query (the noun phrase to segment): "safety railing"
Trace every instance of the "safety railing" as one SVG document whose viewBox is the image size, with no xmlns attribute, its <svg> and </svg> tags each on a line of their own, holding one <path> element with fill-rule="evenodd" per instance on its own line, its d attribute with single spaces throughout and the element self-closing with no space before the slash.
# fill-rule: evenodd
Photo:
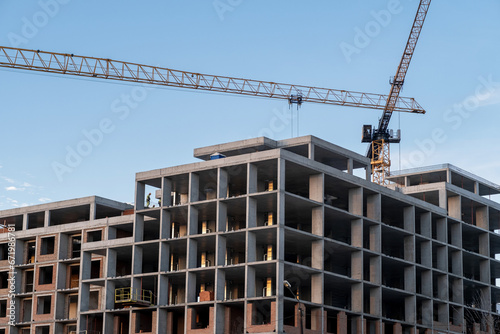
<svg viewBox="0 0 500 334">
<path fill-rule="evenodd" d="M 115 303 L 136 303 L 147 304 L 149 305 L 153 303 L 154 296 L 152 291 L 129 287 L 125 287 L 123 288 L 119 288 L 115 289 Z"/>
</svg>

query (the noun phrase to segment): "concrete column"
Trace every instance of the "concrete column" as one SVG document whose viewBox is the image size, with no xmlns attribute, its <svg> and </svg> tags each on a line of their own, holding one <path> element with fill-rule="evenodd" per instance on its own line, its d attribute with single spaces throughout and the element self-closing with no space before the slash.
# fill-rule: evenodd
<svg viewBox="0 0 500 334">
<path fill-rule="evenodd" d="M 404 186 L 407 187 L 411 186 L 410 179 L 408 176 L 405 176 L 404 179 Z"/>
<path fill-rule="evenodd" d="M 416 271 L 414 266 L 409 266 L 404 268 L 404 286 L 406 291 L 412 292 L 416 292 Z"/>
<path fill-rule="evenodd" d="M 190 173 L 189 176 L 189 196 L 190 202 L 194 202 L 199 200 L 199 177 L 198 175 L 194 173 Z"/>
<path fill-rule="evenodd" d="M 312 209 L 312 233 L 319 236 L 323 236 L 324 234 L 324 208 L 323 206 L 319 206 Z"/>
<path fill-rule="evenodd" d="M 246 276 L 245 287 L 246 293 L 245 298 L 251 298 L 256 296 L 255 272 L 255 267 L 246 266 L 246 273 L 245 278 Z"/>
<path fill-rule="evenodd" d="M 248 168 L 247 183 L 248 188 L 247 193 L 250 194 L 258 192 L 258 167 L 251 163 L 248 163 L 247 168 Z"/>
<path fill-rule="evenodd" d="M 410 323 L 414 323 L 416 320 L 416 297 L 414 296 L 410 296 L 405 298 L 405 321 Z"/>
<path fill-rule="evenodd" d="M 489 212 L 488 207 L 484 206 L 476 209 L 476 226 L 477 226 L 486 230 L 489 230 Z M 486 255 L 488 254 L 484 254 L 482 255 Z"/>
<path fill-rule="evenodd" d="M 452 225 L 451 223 L 450 230 L 451 240 L 448 241 L 452 243 L 451 244 L 457 247 L 462 248 L 462 234 L 461 225 L 458 223 L 453 223 Z"/>
<path fill-rule="evenodd" d="M 481 260 L 480 263 L 480 281 L 486 283 L 486 284 L 490 284 L 490 261 L 488 260 Z"/>
<path fill-rule="evenodd" d="M 104 333 L 113 333 L 114 328 L 114 314 L 112 313 L 104 313 L 104 317 L 103 322 Z"/>
<path fill-rule="evenodd" d="M 91 253 L 89 252 L 82 252 L 81 264 L 80 268 L 80 280 L 90 279 L 91 275 Z"/>
<path fill-rule="evenodd" d="M 222 236 L 223 235 L 218 235 L 216 241 L 216 265 L 219 266 L 223 266 L 225 265 L 226 255 L 226 237 Z"/>
<path fill-rule="evenodd" d="M 247 209 L 246 214 L 247 228 L 257 227 L 257 203 L 256 199 L 249 197 L 247 197 Z"/>
<path fill-rule="evenodd" d="M 355 283 L 351 285 L 351 307 L 353 312 L 358 312 L 362 313 L 363 311 L 363 300 L 364 302 L 363 295 L 363 284 L 361 283 Z"/>
<path fill-rule="evenodd" d="M 351 278 L 361 280 L 363 279 L 363 252 L 361 251 L 353 251 L 351 254 Z"/>
<path fill-rule="evenodd" d="M 24 213 L 23 215 L 22 230 L 27 230 L 28 228 L 28 213 Z"/>
<path fill-rule="evenodd" d="M 367 198 L 367 218 L 378 221 L 382 220 L 381 219 L 381 195 L 379 194 L 375 194 L 373 195 L 369 195 Z"/>
<path fill-rule="evenodd" d="M 355 220 L 351 220 L 351 245 L 355 247 L 359 247 L 362 248 L 363 246 L 363 220 L 361 219 L 357 219 Z"/>
<path fill-rule="evenodd" d="M 95 201 L 91 203 L 90 203 L 89 220 L 95 220 L 96 216 L 96 205 Z"/>
<path fill-rule="evenodd" d="M 188 212 L 188 233 L 189 235 L 193 235 L 198 234 L 198 211 L 195 206 L 189 205 Z"/>
<path fill-rule="evenodd" d="M 106 309 L 114 309 L 115 307 L 115 302 L 114 298 L 115 294 L 115 281 L 113 280 L 107 280 L 106 283 L 105 287 L 106 295 L 105 305 Z"/>
<path fill-rule="evenodd" d="M 463 268 L 462 263 L 463 265 L 462 258 L 462 252 L 460 251 L 453 251 L 451 255 L 452 259 L 452 273 L 456 275 L 462 276 L 463 274 Z"/>
<path fill-rule="evenodd" d="M 404 239 L 404 259 L 408 261 L 413 262 L 416 260 L 415 257 L 415 238 L 414 234 L 409 236 L 405 236 Z"/>
<path fill-rule="evenodd" d="M 361 216 L 363 215 L 363 188 L 359 187 L 360 188 L 355 188 L 349 189 L 349 202 L 348 204 L 350 213 Z"/>
<path fill-rule="evenodd" d="M 80 312 L 84 312 L 89 310 L 89 301 L 90 285 L 88 284 L 80 284 L 80 290 L 78 296 L 79 306 L 80 304 L 79 310 Z M 114 297 L 114 292 L 113 295 Z"/>
<path fill-rule="evenodd" d="M 348 334 L 347 329 L 348 328 L 347 323 L 347 316 L 345 312 L 342 311 L 337 314 L 337 334 Z"/>
<path fill-rule="evenodd" d="M 377 287 L 375 288 L 370 288 L 370 314 L 376 316 L 380 316 L 381 314 L 382 309 L 381 296 L 381 288 Z"/>
<path fill-rule="evenodd" d="M 448 215 L 453 218 L 461 221 L 462 219 L 461 198 L 461 196 L 454 196 L 448 198 Z"/>
<path fill-rule="evenodd" d="M 116 265 L 117 257 L 116 250 L 111 248 L 108 248 L 107 251 L 107 270 L 106 268 L 107 273 L 107 277 L 115 277 L 116 275 Z"/>
<path fill-rule="evenodd" d="M 163 239 L 169 239 L 172 237 L 171 226 L 171 214 L 170 212 L 165 210 L 161 210 L 160 219 L 160 238 Z M 162 201 L 163 205 L 166 205 L 166 203 L 163 203 L 163 199 Z"/>
<path fill-rule="evenodd" d="M 50 211 L 48 210 L 47 209 L 44 213 L 44 227 L 46 228 L 50 226 Z"/>
<path fill-rule="evenodd" d="M 323 276 L 322 272 L 317 274 L 313 274 L 311 277 L 311 302 L 319 304 L 323 304 L 324 289 L 323 288 Z"/>
<path fill-rule="evenodd" d="M 143 255 L 143 250 L 141 246 L 133 246 L 133 270 L 133 274 L 140 274 L 142 273 Z"/>
<path fill-rule="evenodd" d="M 371 179 L 372 171 L 371 164 L 368 164 L 365 168 L 365 179 L 368 181 L 372 180 Z"/>
<path fill-rule="evenodd" d="M 438 190 L 438 197 L 439 195 L 438 203 L 439 207 L 444 208 L 442 209 L 447 209 L 447 190 L 444 188 Z"/>
<path fill-rule="evenodd" d="M 422 272 L 421 277 L 421 290 L 423 295 L 430 297 L 432 297 L 432 274 L 431 270 L 426 270 Z"/>
<path fill-rule="evenodd" d="M 431 238 L 432 236 L 432 227 L 431 225 L 432 221 L 432 217 L 430 212 L 425 212 L 420 215 L 420 234 L 421 234 L 426 237 Z"/>
<path fill-rule="evenodd" d="M 251 232 L 247 232 L 246 252 L 246 261 L 247 263 L 256 261 L 256 239 L 255 234 Z"/>
<path fill-rule="evenodd" d="M 420 244 L 421 250 L 420 254 L 421 258 L 420 259 L 420 263 L 424 266 L 428 267 L 432 267 L 432 246 L 431 241 L 421 241 Z M 418 262 L 419 258 L 415 260 Z"/>
<path fill-rule="evenodd" d="M 404 229 L 410 232 L 415 232 L 415 207 L 413 206 L 408 206 L 410 207 L 406 207 L 403 209 L 404 213 Z"/>
<path fill-rule="evenodd" d="M 379 256 L 372 256 L 374 257 L 370 257 L 370 274 L 369 281 L 372 283 L 377 284 L 381 284 L 381 257 Z"/>
<path fill-rule="evenodd" d="M 312 268 L 323 270 L 324 264 L 324 241 L 322 240 L 316 240 L 312 242 L 311 247 L 311 264 Z"/>
<path fill-rule="evenodd" d="M 227 216 L 227 204 L 223 202 L 218 202 L 216 216 L 217 214 L 217 231 L 220 232 L 225 232 L 226 230 L 228 217 Z"/>
<path fill-rule="evenodd" d="M 136 182 L 135 197 L 135 206 L 136 210 L 140 210 L 144 209 L 145 201 L 145 184 L 141 182 Z"/>
<path fill-rule="evenodd" d="M 452 176 L 451 171 L 448 167 L 448 169 L 446 169 L 446 182 L 450 184 L 452 183 Z"/>
<path fill-rule="evenodd" d="M 284 291 L 284 285 L 283 283 L 285 278 L 284 271 L 285 247 L 285 233 L 284 229 L 285 223 L 285 181 L 286 161 L 283 159 L 278 159 L 278 171 L 277 169 L 278 179 L 277 181 L 278 185 L 277 212 L 277 243 L 276 247 L 277 251 L 277 260 L 279 260 L 276 264 L 276 290 L 278 302 L 270 306 L 276 308 L 275 311 L 274 320 L 276 324 L 276 332 L 283 330 L 283 323 L 284 305 L 283 301 Z M 274 321 L 272 317 L 270 321 Z"/>
<path fill-rule="evenodd" d="M 144 227 L 144 216 L 141 214 L 135 214 L 134 234 L 134 238 L 135 242 L 138 242 L 143 241 Z"/>
<path fill-rule="evenodd" d="M 450 296 L 450 300 L 454 302 L 459 304 L 463 304 L 463 287 L 462 280 L 460 279 L 453 279 L 452 283 L 452 290 L 451 288 L 452 295 Z"/>
<path fill-rule="evenodd" d="M 352 175 L 353 173 L 354 167 L 354 163 L 352 158 L 348 158 L 347 160 L 347 164 L 346 169 L 347 169 L 347 173 Z"/>
<path fill-rule="evenodd" d="M 186 292 L 187 302 L 195 302 L 197 301 L 196 288 L 197 283 L 196 278 L 196 274 L 192 272 L 188 272 L 186 276 Z"/>
<path fill-rule="evenodd" d="M 164 275 L 160 275 L 159 277 L 158 286 L 158 290 L 156 291 L 159 291 L 157 299 L 158 299 L 158 305 L 162 306 L 164 305 L 168 305 L 168 297 L 169 285 L 169 281 L 168 277 Z M 164 328 L 166 327 L 162 327 L 160 328 Z"/>
<path fill-rule="evenodd" d="M 186 254 L 187 260 L 187 268 L 196 268 L 197 266 L 197 241 L 193 239 L 188 239 L 187 256 Z"/>
<path fill-rule="evenodd" d="M 426 300 L 422 301 L 422 324 L 425 326 L 432 326 L 433 324 L 433 305 L 432 300 Z"/>
<path fill-rule="evenodd" d="M 324 317 L 324 311 L 320 308 L 315 308 L 311 310 L 311 330 L 315 330 L 320 332 L 322 333 L 326 333 L 326 329 L 327 328 L 323 329 Z"/>
<path fill-rule="evenodd" d="M 381 244 L 382 243 L 381 238 L 381 226 L 379 225 L 373 225 L 369 227 L 369 249 L 375 252 L 381 252 L 382 249 Z"/>
<path fill-rule="evenodd" d="M 225 198 L 227 197 L 228 183 L 228 174 L 226 170 L 219 167 L 218 172 L 217 195 L 217 198 Z"/>
<path fill-rule="evenodd" d="M 441 247 L 437 247 L 437 255 L 436 253 L 437 259 L 437 269 L 441 270 L 446 272 L 448 270 L 447 261 L 448 257 L 447 250 L 445 246 L 439 246 Z"/>
<path fill-rule="evenodd" d="M 214 295 L 216 300 L 220 300 L 218 301 L 224 300 L 225 294 L 225 285 L 226 281 L 225 272 L 222 270 L 216 270 L 215 285 L 215 291 Z"/>
<path fill-rule="evenodd" d="M 489 233 L 487 232 L 483 232 L 479 237 L 479 252 L 480 254 L 488 257 L 490 256 L 489 241 Z"/>
<path fill-rule="evenodd" d="M 172 182 L 170 179 L 163 177 L 162 180 L 161 202 L 162 206 L 172 206 L 172 195 L 171 197 L 172 189 Z"/>
<path fill-rule="evenodd" d="M 438 275 L 437 284 L 438 284 L 437 288 L 438 294 L 438 298 L 442 299 L 443 300 L 447 300 L 448 298 L 448 277 L 445 275 Z"/>
<path fill-rule="evenodd" d="M 474 193 L 478 195 L 479 195 L 479 183 L 476 181 L 474 181 Z"/>
<path fill-rule="evenodd" d="M 443 241 L 441 242 L 447 243 L 447 220 L 444 218 L 440 219 L 439 218 L 436 222 L 436 236 L 439 241 Z"/>
<path fill-rule="evenodd" d="M 322 203 L 324 202 L 324 174 L 318 174 L 314 175 L 309 176 L 309 198 L 312 200 Z"/>
<path fill-rule="evenodd" d="M 311 143 L 309 143 L 308 146 L 308 159 L 314 160 L 315 158 L 315 145 Z"/>
</svg>

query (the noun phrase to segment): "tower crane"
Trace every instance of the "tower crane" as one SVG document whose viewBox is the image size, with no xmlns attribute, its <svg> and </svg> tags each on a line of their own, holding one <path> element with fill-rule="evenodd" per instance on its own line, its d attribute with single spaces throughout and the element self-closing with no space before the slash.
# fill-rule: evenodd
<svg viewBox="0 0 500 334">
<path fill-rule="evenodd" d="M 20 69 L 50 73 L 130 82 L 217 92 L 288 100 L 289 103 L 300 104 L 307 102 L 384 110 L 386 100 L 391 97 L 385 95 L 375 94 L 273 82 L 197 73 L 116 60 L 60 53 L 0 46 L 0 67 L 15 69 Z M 393 100 L 393 110 L 396 111 L 422 114 L 426 111 L 412 98 L 401 97 L 397 96 Z"/>
<path fill-rule="evenodd" d="M 386 177 L 389 176 L 391 163 L 389 145 L 391 143 L 399 143 L 401 139 L 399 129 L 395 136 L 392 131 L 387 129 L 393 112 L 397 110 L 395 107 L 401 90 L 404 83 L 405 77 L 417 43 L 431 0 L 421 0 L 418 8 L 410 34 L 401 60 L 391 84 L 391 89 L 386 101 L 385 107 L 377 129 L 372 129 L 372 125 L 364 125 L 362 133 L 362 142 L 367 142 L 371 143 L 367 152 L 367 157 L 371 159 L 372 171 L 372 178 L 373 182 L 383 185 L 389 184 Z"/>
</svg>

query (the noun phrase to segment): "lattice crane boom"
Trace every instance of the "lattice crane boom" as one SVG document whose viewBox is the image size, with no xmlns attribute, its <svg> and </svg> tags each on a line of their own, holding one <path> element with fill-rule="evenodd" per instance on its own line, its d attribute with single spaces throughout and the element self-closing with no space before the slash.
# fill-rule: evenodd
<svg viewBox="0 0 500 334">
<path fill-rule="evenodd" d="M 0 46 L 0 67 L 38 71 L 42 72 L 140 83 L 227 93 L 269 98 L 285 99 L 292 103 L 298 103 L 309 102 L 344 106 L 368 108 L 382 110 L 386 110 L 386 102 L 391 96 L 384 95 L 332 89 L 289 84 L 196 73 L 109 59 L 83 56 L 77 55 L 7 47 Z M 422 114 L 426 112 L 413 98 L 399 97 L 399 93 L 393 100 L 393 111 L 416 113 Z"/>
<path fill-rule="evenodd" d="M 388 184 L 386 178 L 390 172 L 390 158 L 389 143 L 399 143 L 400 139 L 399 130 L 397 136 L 392 136 L 388 129 L 388 126 L 393 112 L 397 111 L 395 107 L 397 103 L 405 78 L 410 63 L 424 22 L 431 2 L 431 0 L 421 0 L 412 27 L 403 55 L 392 82 L 391 87 L 382 116 L 379 121 L 378 128 L 372 131 L 371 126 L 367 125 L 363 126 L 363 142 L 370 142 L 371 144 L 367 152 L 367 157 L 371 158 L 372 172 L 372 178 L 374 182 L 384 185 Z"/>
</svg>

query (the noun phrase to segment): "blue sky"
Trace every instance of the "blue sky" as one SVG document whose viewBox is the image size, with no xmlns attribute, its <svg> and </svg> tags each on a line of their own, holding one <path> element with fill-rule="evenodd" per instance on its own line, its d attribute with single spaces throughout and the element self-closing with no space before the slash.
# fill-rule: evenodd
<svg viewBox="0 0 500 334">
<path fill-rule="evenodd" d="M 383 94 L 389 91 L 389 78 L 395 74 L 418 4 L 416 0 L 285 1 L 237 0 L 100 1 L 54 0 L 28 1 L 2 0 L 0 4 L 0 45 L 109 58 L 204 73 Z M 367 146 L 360 142 L 362 124 L 376 124 L 382 112 L 357 108 L 304 104 L 292 123 L 286 101 L 150 87 L 146 89 L 129 84 L 1 69 L 0 156 L 0 209 L 94 195 L 132 203 L 134 195 L 134 176 L 136 172 L 193 162 L 192 150 L 197 147 L 266 135 L 274 139 L 311 134 L 363 154 Z M 403 139 L 400 146 L 392 145 L 393 169 L 444 163 L 451 163 L 500 184 L 499 108 L 500 104 L 500 2 L 496 0 L 473 1 L 433 1 L 407 76 L 402 96 L 415 97 L 427 111 L 426 115 L 394 114 L 390 128 L 401 127 Z M 107 120 L 111 122 L 89 153 L 63 173 L 55 171 L 54 165 L 66 163 L 67 155 Z M 112 106 L 124 106 L 126 96 L 137 96 L 127 116 L 119 118 Z"/>
</svg>

